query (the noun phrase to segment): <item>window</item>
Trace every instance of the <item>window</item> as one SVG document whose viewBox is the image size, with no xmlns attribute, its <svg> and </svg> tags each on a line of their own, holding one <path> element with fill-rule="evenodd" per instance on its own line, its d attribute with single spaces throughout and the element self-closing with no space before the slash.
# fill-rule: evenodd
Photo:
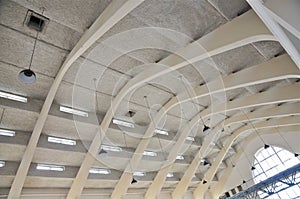
<svg viewBox="0 0 300 199">
<path fill-rule="evenodd" d="M 271 146 L 266 149 L 263 148 L 258 151 L 255 156 L 254 167 L 256 168 L 252 172 L 254 179 L 254 183 L 258 183 L 279 173 L 295 165 L 300 163 L 299 159 L 292 153 L 288 151 L 278 147 Z M 280 192 L 267 197 L 269 199 L 294 199 L 299 198 L 300 184 L 293 186 L 284 190 Z M 264 198 L 269 195 L 263 192 L 259 192 L 260 198 Z M 279 182 L 275 184 L 279 187 L 280 186 L 287 186 L 284 184 Z"/>
</svg>

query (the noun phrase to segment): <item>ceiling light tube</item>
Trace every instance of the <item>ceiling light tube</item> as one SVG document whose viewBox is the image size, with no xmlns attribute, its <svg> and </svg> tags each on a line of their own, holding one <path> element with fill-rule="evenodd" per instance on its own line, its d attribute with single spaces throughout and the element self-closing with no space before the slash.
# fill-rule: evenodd
<svg viewBox="0 0 300 199">
<path fill-rule="evenodd" d="M 161 134 L 164 135 L 169 135 L 169 133 L 167 131 L 158 129 L 155 129 L 155 133 Z"/>
<path fill-rule="evenodd" d="M 143 155 L 148 156 L 154 156 L 152 157 L 157 156 L 157 153 L 152 151 L 145 151 L 144 150 Z"/>
<path fill-rule="evenodd" d="M 168 173 L 167 176 L 169 178 L 173 177 L 175 175 L 172 173 Z"/>
<path fill-rule="evenodd" d="M 26 103 L 27 102 L 27 98 L 22 96 L 17 95 L 4 92 L 0 91 L 0 97 L 7 99 L 8 99 L 12 100 Z"/>
<path fill-rule="evenodd" d="M 49 136 L 48 138 L 48 142 L 50 142 L 59 144 L 70 145 L 74 145 L 72 146 L 76 145 L 76 141 L 74 140 L 67 139 L 54 137 Z"/>
<path fill-rule="evenodd" d="M 106 150 L 104 151 L 108 151 L 121 152 L 122 150 L 122 148 L 121 147 L 113 146 L 105 145 L 101 145 L 101 149 Z"/>
<path fill-rule="evenodd" d="M 4 167 L 5 166 L 5 162 L 4 161 L 0 161 L 0 168 Z"/>
<path fill-rule="evenodd" d="M 75 115 L 86 117 L 88 117 L 88 113 L 83 111 L 67 107 L 63 106 L 60 106 L 60 111 L 63 112 Z"/>
<path fill-rule="evenodd" d="M 55 165 L 41 164 L 37 164 L 37 165 L 36 169 L 39 170 L 54 171 L 64 171 L 65 169 L 65 167 L 63 166 Z"/>
<path fill-rule="evenodd" d="M 185 139 L 188 141 L 195 141 L 194 137 L 189 136 Z"/>
<path fill-rule="evenodd" d="M 133 173 L 134 176 L 138 176 L 141 177 L 146 175 L 146 172 L 138 171 L 137 171 Z"/>
<path fill-rule="evenodd" d="M 184 156 L 183 155 L 179 155 L 175 158 L 178 160 L 184 160 Z"/>
<path fill-rule="evenodd" d="M 134 128 L 134 124 L 129 122 L 124 121 L 117 119 L 113 119 L 113 123 L 119 125 L 131 128 Z"/>
<path fill-rule="evenodd" d="M 100 174 L 107 175 L 111 174 L 111 170 L 107 169 L 97 168 L 91 168 L 89 171 L 89 173 L 94 174 Z"/>
<path fill-rule="evenodd" d="M 8 136 L 11 137 L 15 136 L 15 131 L 8 130 L 4 129 L 0 129 L 0 135 L 4 136 Z"/>
</svg>

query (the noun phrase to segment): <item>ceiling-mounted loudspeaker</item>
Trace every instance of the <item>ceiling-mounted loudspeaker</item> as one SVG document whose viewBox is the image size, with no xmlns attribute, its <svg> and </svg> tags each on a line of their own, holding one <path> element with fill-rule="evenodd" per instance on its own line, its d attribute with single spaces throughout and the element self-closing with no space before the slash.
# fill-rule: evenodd
<svg viewBox="0 0 300 199">
<path fill-rule="evenodd" d="M 205 180 L 203 180 L 203 184 L 206 184 L 208 182 Z"/>
<path fill-rule="evenodd" d="M 243 184 L 247 183 L 245 182 L 247 181 L 243 180 Z"/>
<path fill-rule="evenodd" d="M 25 69 L 20 72 L 18 77 L 20 81 L 21 82 L 25 84 L 31 84 L 35 82 L 36 80 L 36 76 L 34 72 L 32 70 L 28 69 Z"/>
<path fill-rule="evenodd" d="M 295 152 L 294 156 L 297 157 L 300 155 L 296 153 Z"/>
<path fill-rule="evenodd" d="M 131 182 L 131 184 L 133 184 L 137 183 L 137 180 L 133 178 Z"/>
<path fill-rule="evenodd" d="M 210 127 L 209 127 L 205 125 L 204 124 L 203 133 L 208 134 L 210 131 Z"/>
<path fill-rule="evenodd" d="M 255 170 L 256 169 L 253 165 L 251 168 L 251 170 Z"/>
<path fill-rule="evenodd" d="M 265 144 L 264 147 L 264 149 L 266 149 L 270 147 L 269 145 Z"/>
</svg>

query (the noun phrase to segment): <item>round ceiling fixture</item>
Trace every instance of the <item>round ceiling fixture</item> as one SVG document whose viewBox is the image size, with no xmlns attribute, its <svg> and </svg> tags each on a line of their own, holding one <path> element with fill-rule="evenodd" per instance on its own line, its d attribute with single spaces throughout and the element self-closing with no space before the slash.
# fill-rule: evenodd
<svg viewBox="0 0 300 199">
<path fill-rule="evenodd" d="M 25 69 L 20 72 L 18 77 L 21 82 L 25 84 L 31 84 L 35 82 L 36 80 L 36 76 L 34 72 L 32 70 L 28 69 Z"/>
</svg>

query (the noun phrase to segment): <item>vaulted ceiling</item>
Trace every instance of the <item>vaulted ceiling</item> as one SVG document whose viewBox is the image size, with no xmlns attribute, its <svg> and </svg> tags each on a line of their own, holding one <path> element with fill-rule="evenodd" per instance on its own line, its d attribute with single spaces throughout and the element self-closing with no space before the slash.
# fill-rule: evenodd
<svg viewBox="0 0 300 199">
<path fill-rule="evenodd" d="M 240 184 L 244 177 L 251 174 L 250 169 L 241 169 L 234 181 L 228 182 L 230 175 L 237 174 L 231 166 L 241 161 L 248 162 L 250 168 L 253 153 L 265 143 L 281 145 L 299 154 L 300 91 L 299 29 L 293 12 L 299 3 L 289 0 L 286 10 L 280 9 L 280 2 L 249 0 L 249 4 L 243 0 L 95 0 L 85 1 L 59 0 L 0 0 L 0 91 L 26 97 L 26 103 L 0 98 L 0 129 L 15 131 L 15 136 L 0 136 L 0 161 L 5 162 L 5 166 L 0 168 L 0 198 L 126 198 L 200 198 L 207 197 L 217 198 L 227 190 Z M 18 79 L 19 72 L 31 66 L 37 77 L 35 84 L 23 84 Z M 43 19 L 42 31 L 38 31 L 28 25 L 28 18 L 32 12 Z M 38 164 L 64 166 L 64 171 L 45 171 L 36 169 Z M 48 137 L 62 138 L 76 141 L 76 145 L 67 145 L 49 142 Z M 81 116 L 60 111 L 61 105 L 82 111 L 89 116 Z M 109 169 L 109 175 L 88 173 L 91 168 Z M 103 145 L 113 146 L 122 150 L 100 152 Z M 129 123 L 133 128 L 114 123 L 112 119 Z M 146 176 L 132 176 L 136 171 L 145 172 Z M 209 133 L 203 132 L 204 124 L 211 129 Z M 147 156 L 144 151 L 155 152 L 155 156 Z M 162 135 L 156 130 L 165 130 L 169 135 Z M 287 147 L 282 135 L 289 142 Z M 281 136 L 274 139 L 274 133 Z M 131 183 L 133 178 L 138 182 Z"/>
</svg>

